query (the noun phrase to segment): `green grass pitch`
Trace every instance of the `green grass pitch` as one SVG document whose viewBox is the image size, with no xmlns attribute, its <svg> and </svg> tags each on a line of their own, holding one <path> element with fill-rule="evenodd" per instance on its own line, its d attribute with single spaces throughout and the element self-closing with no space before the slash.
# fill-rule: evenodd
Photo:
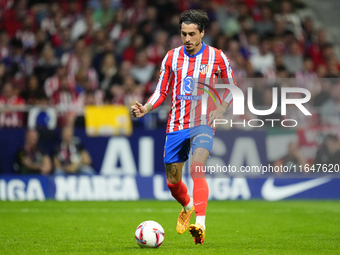
<svg viewBox="0 0 340 255">
<path fill-rule="evenodd" d="M 49 201 L 45 202 L 0 202 L 0 254 L 153 254 L 179 254 L 183 255 L 194 254 L 318 254 L 340 254 L 340 201 L 286 201 L 276 202 L 254 201 L 209 201 L 207 212 L 207 235 L 204 245 L 194 245 L 193 239 L 187 231 L 182 236 L 176 233 L 175 227 L 180 207 L 176 202 L 145 201 L 127 202 L 66 202 Z M 146 220 L 154 220 L 160 223 L 165 231 L 165 242 L 157 249 L 142 249 L 135 243 L 134 232 L 138 224 Z"/>
</svg>

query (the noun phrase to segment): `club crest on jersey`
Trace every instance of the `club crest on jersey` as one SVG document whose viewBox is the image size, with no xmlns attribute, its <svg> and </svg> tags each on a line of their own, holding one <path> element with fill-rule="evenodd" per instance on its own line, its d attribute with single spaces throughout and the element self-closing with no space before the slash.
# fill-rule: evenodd
<svg viewBox="0 0 340 255">
<path fill-rule="evenodd" d="M 200 68 L 200 72 L 203 76 L 204 75 L 208 72 L 209 68 L 209 65 L 207 64 L 201 64 Z"/>
</svg>

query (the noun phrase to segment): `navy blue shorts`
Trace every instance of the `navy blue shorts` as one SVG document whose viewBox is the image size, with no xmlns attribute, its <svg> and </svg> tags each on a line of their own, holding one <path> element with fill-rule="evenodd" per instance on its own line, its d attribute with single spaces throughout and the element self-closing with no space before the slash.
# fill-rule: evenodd
<svg viewBox="0 0 340 255">
<path fill-rule="evenodd" d="M 213 129 L 206 125 L 202 125 L 191 128 L 173 132 L 167 134 L 164 149 L 164 164 L 184 162 L 189 158 L 190 148 L 192 148 L 192 153 L 197 148 L 201 147 L 207 149 L 210 154 L 212 149 L 213 143 Z"/>
</svg>

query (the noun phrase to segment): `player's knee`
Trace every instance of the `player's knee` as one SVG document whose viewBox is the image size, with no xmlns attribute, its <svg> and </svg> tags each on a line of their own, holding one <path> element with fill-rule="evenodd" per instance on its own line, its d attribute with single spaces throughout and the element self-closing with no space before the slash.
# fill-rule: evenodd
<svg viewBox="0 0 340 255">
<path fill-rule="evenodd" d="M 167 177 L 167 183 L 170 184 L 175 184 L 181 181 L 181 178 L 176 178 L 170 177 L 172 178 Z"/>
<path fill-rule="evenodd" d="M 177 183 L 181 180 L 182 176 L 181 166 L 177 165 L 179 164 L 172 163 L 170 164 L 166 164 L 165 167 L 166 172 L 167 180 L 168 183 L 173 184 Z"/>
<path fill-rule="evenodd" d="M 203 164 L 197 161 L 193 161 L 195 162 L 192 162 L 190 169 L 190 173 L 193 179 L 194 178 L 203 178 L 205 177 L 205 173 L 204 166 Z"/>
</svg>

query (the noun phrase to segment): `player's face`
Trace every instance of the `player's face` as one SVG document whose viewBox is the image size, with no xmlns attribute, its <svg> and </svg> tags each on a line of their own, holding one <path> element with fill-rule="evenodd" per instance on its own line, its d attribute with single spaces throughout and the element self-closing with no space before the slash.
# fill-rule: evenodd
<svg viewBox="0 0 340 255">
<path fill-rule="evenodd" d="M 204 29 L 201 33 L 198 29 L 197 25 L 195 24 L 188 24 L 182 23 L 181 28 L 181 38 L 185 48 L 187 52 L 191 55 L 193 55 L 197 53 L 200 49 L 202 45 L 201 42 L 204 35 Z"/>
</svg>

